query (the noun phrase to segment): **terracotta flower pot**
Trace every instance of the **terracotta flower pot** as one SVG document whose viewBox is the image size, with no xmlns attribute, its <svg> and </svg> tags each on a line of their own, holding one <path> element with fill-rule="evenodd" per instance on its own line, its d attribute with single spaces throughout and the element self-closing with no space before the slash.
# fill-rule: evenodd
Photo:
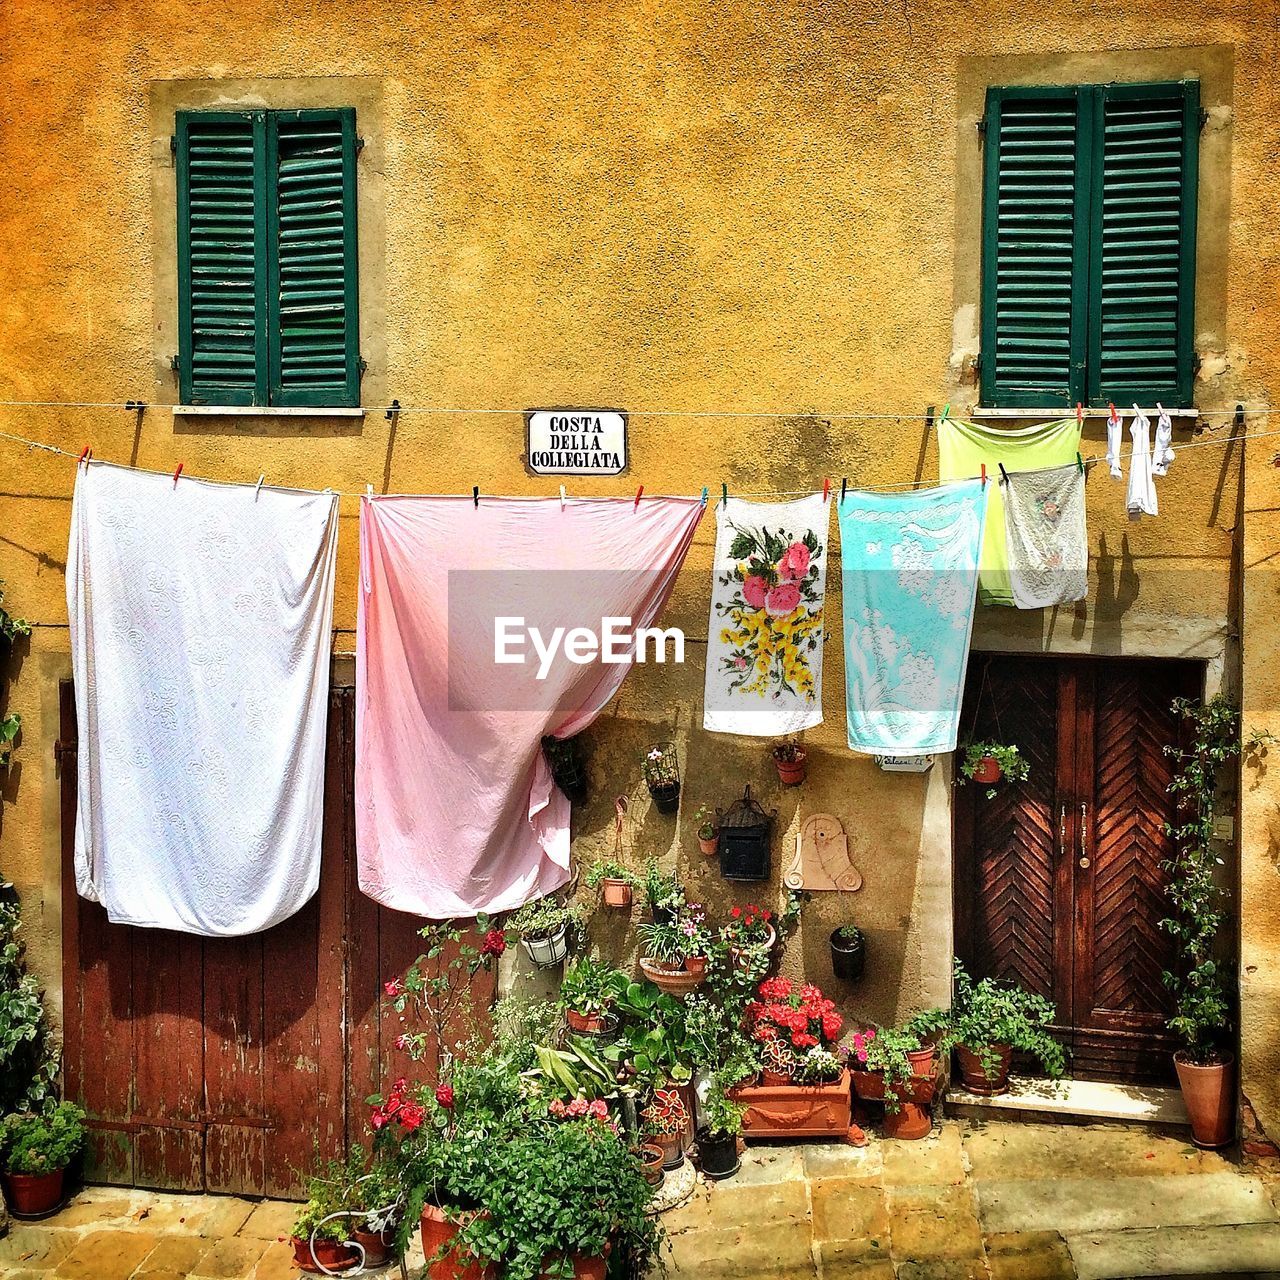
<svg viewBox="0 0 1280 1280">
<path fill-rule="evenodd" d="M 1194 1144 L 1199 1147 L 1213 1149 L 1229 1145 L 1235 1137 L 1235 1114 L 1234 1057 L 1226 1053 L 1221 1062 L 1201 1066 L 1188 1060 L 1181 1051 L 1174 1055 L 1175 1066 L 1191 1125 Z"/>
<path fill-rule="evenodd" d="M 308 1274 L 325 1274 L 325 1269 L 332 1273 L 350 1270 L 358 1266 L 360 1258 L 359 1251 L 350 1244 L 329 1239 L 316 1239 L 313 1245 L 309 1240 L 294 1236 L 292 1240 L 295 1265 Z"/>
<path fill-rule="evenodd" d="M 623 908 L 631 906 L 633 899 L 633 890 L 631 884 L 625 880 L 614 878 L 604 878 L 602 881 L 603 899 L 606 906 L 614 908 Z"/>
<path fill-rule="evenodd" d="M 654 1135 L 653 1144 L 661 1149 L 663 1155 L 662 1166 L 664 1170 L 669 1171 L 677 1169 L 684 1163 L 685 1134 L 683 1130 L 675 1133 Z"/>
<path fill-rule="evenodd" d="M 719 842 L 719 832 L 709 837 L 698 836 L 698 844 L 700 853 L 706 856 L 714 856 L 718 852 Z"/>
<path fill-rule="evenodd" d="M 913 1076 L 930 1078 L 935 1074 L 938 1054 L 936 1047 L 932 1045 L 927 1045 L 918 1050 L 908 1052 L 906 1056 L 910 1064 Z"/>
<path fill-rule="evenodd" d="M 697 989 L 703 982 L 703 976 L 690 971 L 682 967 L 678 969 L 669 969 L 644 957 L 639 961 L 644 976 L 662 991 L 668 994 L 680 996 Z"/>
<path fill-rule="evenodd" d="M 443 1249 L 447 1250 L 443 1256 L 428 1265 L 426 1273 L 430 1280 L 495 1280 L 496 1272 L 493 1267 L 481 1265 L 473 1256 L 459 1248 L 449 1248 L 467 1220 L 447 1222 L 443 1208 L 428 1204 L 424 1206 L 421 1218 L 421 1236 L 425 1256 L 429 1261 Z"/>
<path fill-rule="evenodd" d="M 838 1081 L 819 1085 L 800 1085 L 788 1081 L 773 1085 L 763 1074 L 760 1085 L 737 1085 L 729 1091 L 729 1096 L 744 1107 L 743 1132 L 748 1137 L 783 1137 L 788 1138 L 821 1136 L 845 1141 L 850 1129 L 850 1075 L 846 1069 Z"/>
<path fill-rule="evenodd" d="M 805 780 L 807 772 L 807 753 L 802 749 L 797 752 L 797 759 L 788 761 L 780 759 L 775 754 L 774 761 L 782 786 L 797 786 Z"/>
<path fill-rule="evenodd" d="M 351 1233 L 353 1241 L 364 1249 L 364 1267 L 380 1266 L 392 1258 L 394 1232 L 390 1230 L 377 1233 L 356 1227 Z"/>
<path fill-rule="evenodd" d="M 690 956 L 685 959 L 685 970 L 689 973 L 701 977 L 705 976 L 708 964 L 708 958 L 705 956 Z"/>
<path fill-rule="evenodd" d="M 973 781 L 981 784 L 990 785 L 997 783 L 1002 778 L 1002 768 L 994 756 L 984 755 L 979 760 L 972 776 Z"/>
<path fill-rule="evenodd" d="M 17 1216 L 40 1216 L 50 1212 L 61 1202 L 63 1191 L 65 1170 L 59 1169 L 45 1174 L 32 1174 L 12 1173 L 4 1175 L 3 1181 L 5 1196 L 9 1209 Z"/>
<path fill-rule="evenodd" d="M 640 1150 L 640 1157 L 643 1175 L 650 1185 L 656 1187 L 661 1185 L 665 1176 L 663 1167 L 665 1160 L 665 1153 L 662 1147 L 654 1143 L 645 1143 Z"/>
<path fill-rule="evenodd" d="M 971 1093 L 988 1096 L 1007 1092 L 1012 1050 L 1007 1044 L 990 1046 L 998 1058 L 994 1073 L 990 1076 L 985 1072 L 981 1055 L 961 1045 L 957 1045 L 955 1051 L 965 1089 Z"/>
<path fill-rule="evenodd" d="M 886 1107 L 883 1123 L 883 1137 L 901 1140 L 916 1140 L 924 1138 L 932 1129 L 931 1113 L 928 1106 L 908 1101 L 901 1101 L 898 1111 L 893 1111 Z"/>
<path fill-rule="evenodd" d="M 604 1013 L 590 1014 L 585 1014 L 569 1008 L 566 1012 L 566 1022 L 570 1030 L 577 1033 L 594 1035 L 598 1034 L 604 1030 L 606 1019 Z"/>
<path fill-rule="evenodd" d="M 768 1069 L 763 1069 L 760 1074 L 761 1084 L 765 1087 L 777 1087 L 792 1084 L 791 1078 L 788 1074 Z"/>
<path fill-rule="evenodd" d="M 605 1280 L 608 1260 L 604 1257 L 597 1257 L 589 1258 L 579 1254 L 575 1254 L 572 1259 L 574 1280 Z M 545 1257 L 543 1263 L 544 1267 L 549 1263 Z"/>
</svg>

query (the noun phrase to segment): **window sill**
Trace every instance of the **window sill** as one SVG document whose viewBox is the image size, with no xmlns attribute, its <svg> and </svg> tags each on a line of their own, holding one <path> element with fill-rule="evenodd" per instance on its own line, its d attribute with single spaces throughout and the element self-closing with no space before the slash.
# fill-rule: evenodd
<svg viewBox="0 0 1280 1280">
<path fill-rule="evenodd" d="M 174 417 L 198 417 L 205 416 L 228 417 L 253 417 L 362 418 L 367 411 L 362 407 L 309 407 L 173 405 L 172 410 Z"/>
<path fill-rule="evenodd" d="M 1041 408 L 974 408 L 966 415 L 973 420 L 990 419 L 1020 419 L 1027 418 L 1051 420 L 1069 417 L 1075 413 L 1074 409 L 1061 406 Z M 1170 408 L 1166 411 L 1173 420 L 1183 419 L 1196 420 L 1201 416 L 1198 408 Z M 1088 419 L 1106 419 L 1109 414 L 1108 408 L 1083 408 L 1083 416 Z M 1132 406 L 1116 406 L 1122 416 L 1132 416 Z M 1153 405 L 1143 410 L 1153 419 L 1158 416 L 1158 411 Z"/>
</svg>

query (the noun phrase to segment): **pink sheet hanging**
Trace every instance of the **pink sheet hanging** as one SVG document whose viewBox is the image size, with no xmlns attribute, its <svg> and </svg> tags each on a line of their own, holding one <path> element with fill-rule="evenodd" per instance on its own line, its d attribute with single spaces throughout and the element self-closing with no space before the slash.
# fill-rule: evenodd
<svg viewBox="0 0 1280 1280">
<path fill-rule="evenodd" d="M 627 618 L 636 628 L 656 623 L 703 513 L 700 499 L 523 499 L 409 496 L 365 498 L 361 505 L 361 583 L 358 618 L 355 792 L 359 883 L 365 894 L 392 908 L 437 919 L 511 909 L 563 885 L 569 876 L 569 802 L 553 783 L 540 746 L 544 734 L 568 737 L 588 727 L 616 691 L 630 663 L 576 662 L 567 657 L 566 631 L 577 626 L 599 636 L 605 618 Z M 581 638 L 575 652 L 589 651 L 590 640 Z M 556 627 L 565 629 L 550 657 Z"/>
</svg>

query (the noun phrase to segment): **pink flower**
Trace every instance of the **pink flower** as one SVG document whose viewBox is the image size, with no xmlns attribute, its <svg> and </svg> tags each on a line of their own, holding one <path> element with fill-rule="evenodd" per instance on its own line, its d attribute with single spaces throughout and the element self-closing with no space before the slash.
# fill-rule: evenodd
<svg viewBox="0 0 1280 1280">
<path fill-rule="evenodd" d="M 566 1109 L 566 1114 L 571 1117 L 577 1118 L 588 1114 L 588 1104 L 584 1098 L 579 1097 L 570 1102 Z"/>
<path fill-rule="evenodd" d="M 444 1109 L 449 1110 L 453 1108 L 454 1104 L 454 1090 L 450 1085 L 442 1084 L 437 1086 L 435 1093 L 435 1098 L 438 1104 Z"/>
<path fill-rule="evenodd" d="M 387 996 L 393 998 L 402 994 L 404 989 L 402 980 L 398 977 L 384 983 L 384 990 Z"/>
<path fill-rule="evenodd" d="M 764 602 L 766 611 L 770 616 L 779 617 L 788 615 L 799 606 L 801 598 L 799 588 L 792 582 L 786 582 L 768 590 Z"/>
<path fill-rule="evenodd" d="M 380 1109 L 375 1109 L 371 1115 L 371 1120 L 372 1126 L 375 1132 L 380 1130 L 386 1125 L 388 1118 L 384 1112 Z"/>
<path fill-rule="evenodd" d="M 395 1048 L 402 1051 L 408 1050 L 412 1043 L 411 1037 L 407 1034 L 402 1034 L 395 1039 Z"/>
<path fill-rule="evenodd" d="M 602 1099 L 597 1099 L 590 1104 L 587 1115 L 591 1118 L 603 1120 L 607 1118 L 608 1114 L 608 1109 L 606 1104 Z"/>
<path fill-rule="evenodd" d="M 810 550 L 803 542 L 795 542 L 790 545 L 784 553 L 778 565 L 778 571 L 781 578 L 788 581 L 796 581 L 805 577 L 810 567 Z"/>
<path fill-rule="evenodd" d="M 566 1112 L 565 1105 L 561 1099 L 553 1099 L 548 1108 L 550 1114 L 555 1117 L 560 1118 L 564 1116 Z"/>
<path fill-rule="evenodd" d="M 765 606 L 767 587 L 765 579 L 758 575 L 748 575 L 745 579 L 743 585 L 743 595 L 747 604 L 756 609 Z"/>
</svg>

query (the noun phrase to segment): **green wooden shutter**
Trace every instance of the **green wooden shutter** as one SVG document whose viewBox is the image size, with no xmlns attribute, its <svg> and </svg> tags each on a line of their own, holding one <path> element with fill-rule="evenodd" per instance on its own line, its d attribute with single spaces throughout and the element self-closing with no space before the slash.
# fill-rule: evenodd
<svg viewBox="0 0 1280 1280">
<path fill-rule="evenodd" d="M 1070 404 L 1082 397 L 1087 333 L 1087 238 L 1080 232 L 1088 226 L 1090 174 L 1084 141 L 1089 135 L 1091 100 L 1075 88 L 1018 88 L 989 89 L 985 122 L 984 207 L 982 274 L 981 392 L 983 405 L 1034 407 Z"/>
<path fill-rule="evenodd" d="M 243 405 L 267 403 L 266 288 L 265 115 L 264 111 L 179 113 L 176 122 L 179 308 L 179 364 L 180 400 L 186 404 Z"/>
<path fill-rule="evenodd" d="M 275 183 L 270 212 L 270 237 L 274 247 L 269 304 L 271 343 L 270 386 L 272 403 L 287 406 L 358 406 L 360 391 L 355 175 L 356 139 L 353 109 L 273 112 L 269 121 L 269 167 Z"/>
<path fill-rule="evenodd" d="M 1099 86 L 1093 162 L 1095 196 L 1092 223 L 1090 401 L 1189 406 L 1192 402 L 1194 318 L 1195 243 L 1199 124 L 1199 85 L 1195 81 L 1158 85 L 1122 84 Z"/>
</svg>

